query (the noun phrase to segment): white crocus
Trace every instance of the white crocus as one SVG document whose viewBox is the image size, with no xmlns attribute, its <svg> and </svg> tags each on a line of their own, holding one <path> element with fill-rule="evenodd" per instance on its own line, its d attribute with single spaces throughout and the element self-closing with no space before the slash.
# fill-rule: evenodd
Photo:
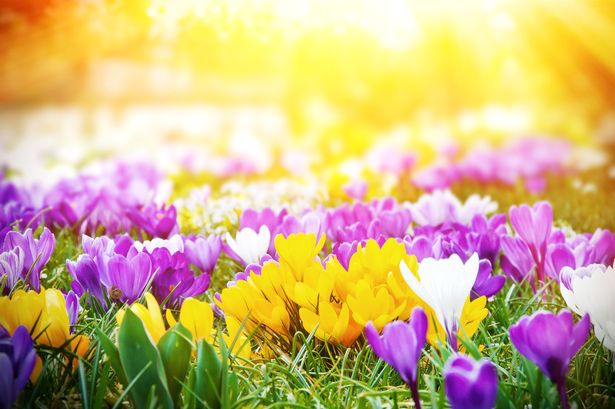
<svg viewBox="0 0 615 409">
<path fill-rule="evenodd" d="M 568 267 L 563 268 L 560 275 L 561 279 L 560 288 L 561 293 L 568 306 L 579 315 L 589 314 L 597 338 L 603 343 L 605 347 L 615 352 L 615 267 L 593 264 L 588 266 L 575 269 Z"/>
<path fill-rule="evenodd" d="M 402 260 L 400 264 L 400 270 L 409 287 L 426 303 L 434 310 L 437 319 L 446 331 L 449 337 L 449 341 L 454 338 L 460 326 L 460 321 L 463 308 L 477 277 L 479 266 L 479 257 L 475 252 L 464 264 L 458 255 L 454 254 L 446 259 L 425 258 L 418 266 L 418 280 Z"/>
<path fill-rule="evenodd" d="M 237 254 L 246 264 L 258 263 L 262 257 L 266 254 L 270 244 L 270 232 L 267 226 L 263 225 L 260 228 L 258 233 L 250 228 L 244 228 L 240 230 L 234 239 L 228 232 L 226 235 L 226 241 L 231 250 Z"/>
<path fill-rule="evenodd" d="M 137 251 L 142 252 L 144 249 L 151 254 L 155 249 L 160 248 L 166 248 L 169 252 L 172 255 L 178 252 L 184 252 L 184 243 L 182 237 L 178 234 L 174 234 L 171 238 L 167 239 L 155 238 L 151 240 L 147 240 L 143 242 L 134 242 L 133 245 Z"/>
</svg>

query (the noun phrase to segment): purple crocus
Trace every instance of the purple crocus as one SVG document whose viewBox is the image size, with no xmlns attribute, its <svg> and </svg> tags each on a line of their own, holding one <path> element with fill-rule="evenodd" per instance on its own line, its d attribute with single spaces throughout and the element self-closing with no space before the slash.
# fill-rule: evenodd
<svg viewBox="0 0 615 409">
<path fill-rule="evenodd" d="M 134 225 L 146 233 L 151 237 L 167 238 L 179 232 L 179 227 L 177 221 L 177 213 L 176 208 L 172 205 L 167 208 L 165 204 L 160 207 L 153 203 L 151 203 L 141 208 L 132 208 L 127 211 L 127 215 Z"/>
<path fill-rule="evenodd" d="M 553 219 L 553 212 L 550 203 L 542 201 L 537 203 L 532 207 L 526 205 L 512 206 L 509 212 L 510 221 L 516 234 L 516 237 L 502 236 L 502 246 L 504 253 L 502 260 L 502 268 L 509 276 L 517 281 L 529 280 L 533 290 L 537 290 L 539 284 L 545 282 L 547 254 L 549 241 L 551 235 Z"/>
<path fill-rule="evenodd" d="M 523 316 L 517 323 L 510 327 L 509 331 L 510 339 L 517 350 L 524 356 L 538 366 L 541 370 L 557 387 L 564 409 L 569 408 L 565 383 L 570 361 L 583 345 L 589 335 L 590 321 L 589 315 L 585 314 L 581 320 L 575 325 L 573 321 L 572 312 L 563 309 L 558 315 L 547 311 L 538 311 L 530 316 Z"/>
<path fill-rule="evenodd" d="M 3 280 L 6 276 L 5 289 L 5 293 L 8 293 L 20 279 L 23 269 L 24 257 L 24 253 L 20 246 L 11 250 L 0 253 L 0 280 Z"/>
<path fill-rule="evenodd" d="M 33 342 L 27 328 L 23 326 L 18 326 L 11 337 L 7 331 L 0 326 L 0 397 L 0 409 L 7 409 L 11 408 L 26 385 L 31 375 L 35 365 L 37 356 L 33 346 Z"/>
<path fill-rule="evenodd" d="M 69 324 L 71 328 L 74 326 L 78 319 L 79 311 L 80 309 L 79 296 L 72 290 L 67 293 L 65 297 L 66 303 L 66 308 L 68 313 L 69 319 Z"/>
<path fill-rule="evenodd" d="M 490 409 L 494 407 L 497 397 L 498 381 L 496 368 L 488 359 L 484 358 L 477 361 L 468 356 L 461 354 L 455 354 L 448 359 L 444 368 L 444 379 L 446 394 L 451 405 L 452 409 Z"/>
<path fill-rule="evenodd" d="M 365 336 L 375 354 L 386 362 L 398 372 L 403 380 L 410 388 L 416 408 L 421 408 L 417 382 L 418 368 L 418 363 L 426 338 L 428 324 L 427 316 L 421 307 L 415 307 L 412 312 L 410 322 L 394 321 L 385 325 L 381 336 L 372 323 L 368 322 L 365 328 Z"/>
<path fill-rule="evenodd" d="M 118 300 L 124 302 L 132 303 L 138 299 L 143 293 L 153 273 L 150 257 L 144 253 L 138 253 L 134 255 L 126 257 L 117 254 L 110 258 L 108 264 L 108 271 L 110 282 L 109 296 L 113 300 Z"/>
<path fill-rule="evenodd" d="M 213 235 L 207 237 L 199 236 L 192 240 L 186 240 L 184 244 L 185 248 L 185 253 L 188 261 L 196 266 L 204 273 L 211 274 L 213 271 L 216 264 L 222 248 L 222 243 L 220 237 Z"/>
<path fill-rule="evenodd" d="M 18 247 L 23 250 L 23 267 L 19 277 L 24 281 L 28 282 L 34 290 L 40 291 L 40 272 L 49 260 L 53 252 L 55 245 L 55 237 L 49 229 L 45 228 L 38 239 L 34 239 L 32 229 L 28 229 L 23 233 L 12 231 L 8 232 L 4 240 L 2 248 L 4 252 L 13 250 Z"/>
</svg>

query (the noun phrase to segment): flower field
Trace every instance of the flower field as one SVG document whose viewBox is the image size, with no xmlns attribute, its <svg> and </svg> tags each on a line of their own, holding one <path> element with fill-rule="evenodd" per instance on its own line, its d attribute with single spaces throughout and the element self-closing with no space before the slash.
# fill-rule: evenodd
<svg viewBox="0 0 615 409">
<path fill-rule="evenodd" d="M 590 409 L 615 408 L 615 87 L 615 7 L 601 0 L 257 0 L 0 0 L 0 408 L 158 409 L 317 408 Z"/>
<path fill-rule="evenodd" d="M 608 407 L 615 404 L 614 327 L 615 243 L 611 219 L 603 218 L 605 225 L 587 231 L 595 205 L 587 202 L 588 195 L 602 201 L 610 193 L 599 177 L 605 167 L 579 171 L 570 160 L 577 147 L 558 139 L 523 139 L 479 154 L 470 149 L 467 156 L 415 170 L 415 152 L 388 154 L 373 168 L 363 162 L 365 177 L 321 176 L 311 181 L 295 177 L 266 178 L 243 173 L 242 166 L 204 186 L 194 182 L 200 178 L 186 173 L 167 176 L 150 163 L 111 162 L 60 180 L 46 188 L 21 186 L 5 174 L 1 184 L 2 210 L 0 323 L 2 327 L 2 392 L 5 406 L 101 407 L 130 405 L 136 407 L 442 407 L 448 405 L 458 408 L 531 407 Z M 555 197 L 568 191 L 567 202 L 583 204 L 572 212 Z M 384 197 L 375 181 L 385 178 L 394 181 Z M 522 159 L 534 154 L 530 172 Z"/>
</svg>

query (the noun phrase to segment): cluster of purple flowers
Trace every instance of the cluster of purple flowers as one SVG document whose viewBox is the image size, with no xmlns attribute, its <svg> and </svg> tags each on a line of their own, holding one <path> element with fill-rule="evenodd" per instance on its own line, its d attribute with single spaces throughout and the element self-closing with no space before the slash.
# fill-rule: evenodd
<svg viewBox="0 0 615 409">
<path fill-rule="evenodd" d="M 0 243 L 7 233 L 15 228 L 21 231 L 25 230 L 29 226 L 36 229 L 38 223 L 38 219 L 35 207 L 26 191 L 17 187 L 16 185 L 6 180 L 3 173 L 0 171 Z"/>
<path fill-rule="evenodd" d="M 551 205 L 547 202 L 540 202 L 531 207 L 527 205 L 513 206 L 509 212 L 509 218 L 515 234 L 503 236 L 501 244 L 503 252 L 501 259 L 501 265 L 504 272 L 516 282 L 529 281 L 534 291 L 538 291 L 538 286 L 550 279 L 559 281 L 560 272 L 566 266 L 576 268 L 596 264 L 611 265 L 615 258 L 615 235 L 609 231 L 599 229 L 593 234 L 575 234 L 568 238 L 562 229 L 553 229 L 553 213 Z"/>
<path fill-rule="evenodd" d="M 69 227 L 82 234 L 96 235 L 101 229 L 107 234 L 112 236 L 122 232 L 129 232 L 134 229 L 139 233 L 143 232 L 152 237 L 166 238 L 179 232 L 176 210 L 173 206 L 157 205 L 154 200 L 163 176 L 151 165 L 139 164 L 127 164 L 118 161 L 108 168 L 104 168 L 99 174 L 81 174 L 73 178 L 62 179 L 44 193 L 41 207 L 44 211 L 44 217 L 46 225 L 62 228 Z"/>
<path fill-rule="evenodd" d="M 531 192 L 541 192 L 546 186 L 546 175 L 551 174 L 560 174 L 567 171 L 566 163 L 572 152 L 572 147 L 565 141 L 556 139 L 534 138 L 527 138 L 513 141 L 501 148 L 479 149 L 474 149 L 457 162 L 446 159 L 427 168 L 416 174 L 413 179 L 414 184 L 423 189 L 429 191 L 447 188 L 465 179 L 475 181 L 482 184 L 495 183 L 501 183 L 507 185 L 513 185 L 519 181 L 523 182 L 527 190 Z"/>
<path fill-rule="evenodd" d="M 211 276 L 222 247 L 221 241 L 218 236 L 201 237 L 183 237 L 175 234 L 169 239 L 155 239 L 143 242 L 133 241 L 127 234 L 111 239 L 105 236 L 93 238 L 84 235 L 82 239 L 83 254 L 78 257 L 76 261 L 67 260 L 66 266 L 73 279 L 71 286 L 75 293 L 80 296 L 87 292 L 105 309 L 113 302 L 121 302 L 132 303 L 140 297 L 148 287 L 160 303 L 170 306 L 178 306 L 184 298 L 197 296 L 205 292 L 209 285 Z M 198 270 L 198 274 L 193 271 L 193 265 Z"/>
</svg>

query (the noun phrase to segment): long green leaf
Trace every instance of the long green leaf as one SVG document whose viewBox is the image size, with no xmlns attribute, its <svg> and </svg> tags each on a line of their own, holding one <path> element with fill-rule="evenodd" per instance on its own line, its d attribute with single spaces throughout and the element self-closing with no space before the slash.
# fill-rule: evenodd
<svg viewBox="0 0 615 409">
<path fill-rule="evenodd" d="M 168 389 L 164 367 L 159 353 L 151 338 L 146 331 L 142 322 L 131 310 L 127 309 L 118 334 L 118 346 L 120 359 L 127 379 L 131 381 L 141 372 L 144 367 L 149 366 L 132 388 L 130 395 L 135 406 L 139 409 L 147 409 L 150 398 L 151 389 L 154 388 L 161 408 L 173 408 L 173 402 Z"/>
<path fill-rule="evenodd" d="M 179 323 L 162 336 L 158 344 L 158 348 L 164 367 L 169 390 L 172 399 L 177 405 L 180 393 L 182 389 L 182 383 L 185 381 L 189 368 L 192 351 L 192 344 L 190 331 Z"/>
</svg>

